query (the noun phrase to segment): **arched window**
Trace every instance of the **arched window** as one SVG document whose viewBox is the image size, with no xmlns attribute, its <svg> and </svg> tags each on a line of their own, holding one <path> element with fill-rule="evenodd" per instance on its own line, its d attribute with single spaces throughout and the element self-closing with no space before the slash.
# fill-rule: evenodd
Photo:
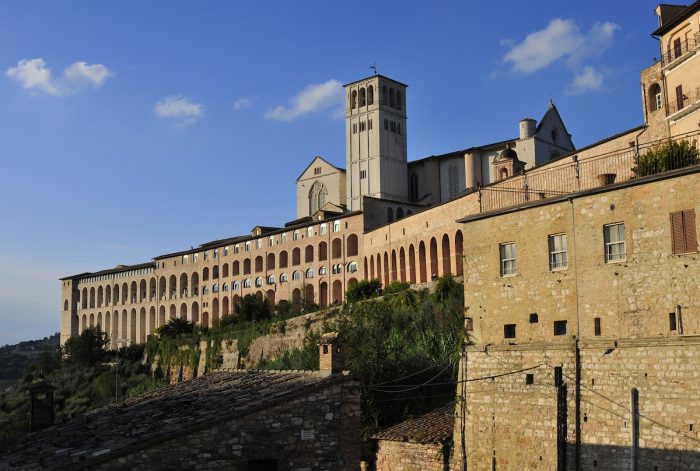
<svg viewBox="0 0 700 471">
<path fill-rule="evenodd" d="M 251 287 L 251 280 L 249 279 L 245 279 L 243 282 L 243 286 L 244 288 L 248 288 Z"/>
<path fill-rule="evenodd" d="M 397 220 L 403 218 L 404 215 L 403 208 L 399 207 L 396 212 L 396 218 Z"/>
<path fill-rule="evenodd" d="M 387 207 L 387 222 L 391 223 L 394 219 L 394 217 L 393 208 L 389 207 L 388 209 Z"/>
<path fill-rule="evenodd" d="M 214 284 L 212 288 L 212 292 L 216 293 L 219 292 L 219 286 L 218 284 Z"/>
<path fill-rule="evenodd" d="M 222 290 L 226 292 L 229 291 L 229 287 L 228 283 L 224 283 L 222 286 Z"/>
<path fill-rule="evenodd" d="M 359 106 L 362 107 L 362 106 L 366 106 L 366 91 L 364 87 L 362 88 L 360 88 L 359 95 Z"/>
<path fill-rule="evenodd" d="M 324 185 L 318 181 L 313 183 L 309 192 L 309 215 L 313 215 L 317 211 L 323 208 L 325 204 L 328 193 Z"/>
<path fill-rule="evenodd" d="M 320 235 L 324 235 L 328 232 L 327 231 L 328 228 L 326 223 L 322 223 L 320 226 Z"/>
<path fill-rule="evenodd" d="M 209 279 L 209 268 L 207 267 L 206 266 L 203 270 L 202 281 L 208 281 Z"/>
<path fill-rule="evenodd" d="M 293 249 L 292 254 L 292 265 L 295 266 L 299 265 L 301 260 L 300 253 L 300 247 L 299 249 L 298 247 Z"/>
<path fill-rule="evenodd" d="M 207 286 L 203 286 L 202 290 L 202 294 L 207 295 L 205 294 L 209 294 L 209 290 Z"/>
<path fill-rule="evenodd" d="M 274 275 L 269 275 L 267 278 L 267 284 L 269 285 L 273 285 L 275 283 L 275 279 Z"/>
<path fill-rule="evenodd" d="M 250 251 L 251 247 L 251 243 L 252 242 L 248 241 L 246 242 L 245 243 L 245 251 Z"/>
<path fill-rule="evenodd" d="M 275 240 L 274 236 L 269 236 L 268 239 L 268 246 L 270 247 L 274 246 L 274 242 Z"/>
<path fill-rule="evenodd" d="M 355 109 L 357 106 L 357 91 L 353 90 L 351 93 L 351 109 Z"/>
<path fill-rule="evenodd" d="M 357 256 L 358 254 L 358 236 L 356 234 L 352 234 L 347 237 L 346 247 L 347 255 L 350 256 Z"/>
<path fill-rule="evenodd" d="M 219 277 L 219 267 L 215 265 L 212 269 L 212 278 L 214 279 L 218 279 Z"/>
<path fill-rule="evenodd" d="M 374 89 L 372 85 L 368 86 L 367 102 L 368 105 L 372 105 L 374 101 Z"/>
<path fill-rule="evenodd" d="M 288 275 L 285 273 L 284 273 L 280 275 L 280 283 L 283 283 L 288 281 Z"/>
<path fill-rule="evenodd" d="M 551 136 L 552 142 L 557 142 L 558 138 L 558 131 L 556 128 L 552 128 L 551 132 Z"/>
<path fill-rule="evenodd" d="M 649 91 L 649 108 L 651 112 L 656 111 L 662 109 L 663 105 L 661 91 L 661 87 L 656 82 L 650 86 Z"/>
<path fill-rule="evenodd" d="M 299 271 L 294 271 L 292 277 L 293 280 L 300 280 L 301 278 L 301 272 Z"/>
<path fill-rule="evenodd" d="M 314 229 L 313 226 L 309 226 L 307 229 L 307 237 L 313 237 L 314 233 Z"/>
<path fill-rule="evenodd" d="M 334 221 L 333 224 L 333 232 L 339 232 L 341 228 L 340 221 Z"/>
<path fill-rule="evenodd" d="M 319 269 L 319 275 L 326 275 L 327 273 L 327 267 L 324 266 Z"/>
<path fill-rule="evenodd" d="M 281 243 L 283 243 L 283 244 L 287 242 L 287 233 L 282 233 L 281 238 Z"/>
<path fill-rule="evenodd" d="M 255 281 L 255 283 L 256 287 L 260 287 L 263 286 L 263 278 L 261 277 L 257 277 Z"/>
<path fill-rule="evenodd" d="M 236 281 L 232 283 L 232 289 L 235 290 L 240 290 L 240 288 L 241 286 L 239 281 Z"/>
<path fill-rule="evenodd" d="M 240 251 L 240 247 L 237 243 L 234 247 L 234 254 L 238 254 Z"/>
<path fill-rule="evenodd" d="M 452 163 L 448 169 L 448 187 L 449 199 L 453 198 L 457 196 L 459 192 L 459 172 L 458 167 L 456 163 Z"/>
<path fill-rule="evenodd" d="M 314 274 L 314 273 L 313 269 L 310 268 L 306 270 L 306 278 L 313 278 Z"/>
<path fill-rule="evenodd" d="M 293 240 L 295 241 L 300 240 L 301 236 L 300 232 L 297 230 L 296 229 L 293 233 Z"/>
<path fill-rule="evenodd" d="M 402 95 L 400 91 L 397 91 L 396 94 L 396 108 L 400 110 L 402 109 Z"/>
<path fill-rule="evenodd" d="M 389 104 L 388 97 L 387 87 L 383 85 L 382 90 L 382 104 L 387 105 Z"/>
<path fill-rule="evenodd" d="M 505 179 L 508 178 L 508 171 L 506 168 L 502 168 L 500 172 L 500 177 L 501 179 Z"/>
<path fill-rule="evenodd" d="M 355 262 L 350 262 L 347 266 L 347 272 L 353 273 L 358 271 L 358 264 Z"/>
</svg>

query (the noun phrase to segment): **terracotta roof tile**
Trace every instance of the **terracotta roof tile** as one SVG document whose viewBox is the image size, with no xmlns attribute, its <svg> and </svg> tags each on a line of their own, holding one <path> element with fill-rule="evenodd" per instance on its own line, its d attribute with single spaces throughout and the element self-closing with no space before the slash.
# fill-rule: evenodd
<svg viewBox="0 0 700 471">
<path fill-rule="evenodd" d="M 412 442 L 421 444 L 440 443 L 452 437 L 454 424 L 454 405 L 451 404 L 434 410 L 417 418 L 408 420 L 393 426 L 373 436 L 373 439 L 382 440 Z"/>
</svg>

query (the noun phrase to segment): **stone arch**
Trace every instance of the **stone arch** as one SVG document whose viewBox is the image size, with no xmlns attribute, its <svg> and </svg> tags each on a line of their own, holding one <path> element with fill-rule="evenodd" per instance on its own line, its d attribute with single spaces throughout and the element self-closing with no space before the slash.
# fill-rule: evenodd
<svg viewBox="0 0 700 471">
<path fill-rule="evenodd" d="M 388 207 L 387 210 L 387 222 L 389 223 L 393 222 L 394 218 L 393 208 L 392 207 Z"/>
<path fill-rule="evenodd" d="M 130 313 L 129 326 L 129 339 L 132 344 L 136 343 L 137 337 L 137 312 L 135 308 L 132 308 Z"/>
<path fill-rule="evenodd" d="M 212 302 L 212 309 L 211 326 L 216 328 L 219 324 L 220 316 L 219 307 L 219 300 L 218 298 L 214 298 Z"/>
<path fill-rule="evenodd" d="M 119 332 L 119 311 L 115 310 L 112 317 L 111 336 L 111 343 L 114 348 L 118 348 Z"/>
<path fill-rule="evenodd" d="M 108 306 L 112 303 L 112 289 L 111 285 L 107 285 L 105 288 L 105 305 Z"/>
<path fill-rule="evenodd" d="M 350 278 L 347 283 L 348 288 L 349 288 L 353 286 L 358 283 L 358 280 L 355 278 Z"/>
<path fill-rule="evenodd" d="M 259 255 L 260 256 L 256 256 L 254 264 L 255 269 L 255 273 L 259 273 L 263 271 L 263 257 Z"/>
<path fill-rule="evenodd" d="M 156 322 L 157 321 L 156 316 L 156 308 L 152 305 L 149 310 L 149 322 L 148 335 L 152 335 L 157 327 Z"/>
<path fill-rule="evenodd" d="M 288 266 L 288 252 L 286 251 L 281 251 L 279 255 L 279 268 L 287 268 Z"/>
<path fill-rule="evenodd" d="M 209 281 L 209 277 L 210 271 L 208 267 L 204 267 L 203 269 L 202 278 L 203 283 L 204 281 Z"/>
<path fill-rule="evenodd" d="M 200 320 L 199 317 L 199 308 L 198 301 L 197 303 L 196 301 L 192 303 L 191 310 L 191 322 L 194 324 L 198 324 Z"/>
<path fill-rule="evenodd" d="M 64 302 L 63 310 L 66 311 L 69 309 L 69 304 L 68 299 L 65 299 Z"/>
<path fill-rule="evenodd" d="M 653 83 L 649 86 L 648 93 L 648 101 L 649 99 L 648 107 L 651 113 L 663 108 L 663 103 L 662 99 L 661 88 L 658 83 Z"/>
<path fill-rule="evenodd" d="M 365 280 L 369 279 L 369 271 L 368 260 L 366 256 L 365 255 L 363 262 L 363 270 L 364 278 Z"/>
<path fill-rule="evenodd" d="M 108 340 L 111 336 L 111 313 L 109 310 L 105 312 L 104 317 L 104 331 L 108 338 Z"/>
<path fill-rule="evenodd" d="M 333 304 L 338 304 L 342 303 L 343 298 L 342 283 L 340 280 L 336 280 L 333 282 L 332 289 L 332 294 Z"/>
<path fill-rule="evenodd" d="M 84 314 L 82 316 L 80 328 L 81 333 L 88 327 L 87 320 L 87 316 L 88 315 Z"/>
<path fill-rule="evenodd" d="M 324 281 L 319 284 L 319 302 L 320 306 L 324 307 L 328 305 L 328 286 L 327 282 Z"/>
<path fill-rule="evenodd" d="M 386 287 L 390 282 L 390 275 L 389 254 L 385 250 L 384 255 L 384 270 L 383 283 Z"/>
<path fill-rule="evenodd" d="M 156 279 L 155 277 L 151 277 L 149 281 L 149 299 L 152 303 L 156 300 L 157 296 L 157 284 Z"/>
<path fill-rule="evenodd" d="M 443 276 L 452 274 L 451 265 L 451 256 L 449 236 L 445 233 L 442 238 L 442 273 Z"/>
<path fill-rule="evenodd" d="M 99 308 L 103 307 L 104 299 L 104 291 L 102 286 L 99 286 L 97 290 L 97 307 Z"/>
<path fill-rule="evenodd" d="M 95 316 L 94 313 L 90 313 L 89 316 L 89 322 L 88 326 L 91 328 L 94 327 Z"/>
<path fill-rule="evenodd" d="M 396 219 L 398 220 L 404 217 L 404 211 L 402 207 L 398 207 L 396 211 Z"/>
<path fill-rule="evenodd" d="M 251 272 L 251 260 L 248 258 L 247 258 L 243 260 L 243 274 L 245 275 L 249 275 Z"/>
<path fill-rule="evenodd" d="M 293 306 L 297 309 L 300 309 L 302 304 L 301 291 L 299 288 L 295 288 L 292 292 L 292 302 Z"/>
<path fill-rule="evenodd" d="M 129 299 L 128 285 L 125 281 L 122 286 L 122 304 L 127 304 L 127 303 Z"/>
<path fill-rule="evenodd" d="M 169 310 L 169 319 L 175 319 L 177 316 L 177 309 L 175 305 L 176 304 L 171 304 Z"/>
<path fill-rule="evenodd" d="M 266 258 L 266 269 L 269 270 L 274 270 L 275 268 L 275 254 L 273 253 L 268 253 Z"/>
<path fill-rule="evenodd" d="M 180 295 L 183 297 L 187 297 L 189 293 L 188 292 L 188 277 L 186 273 L 182 273 L 180 276 Z"/>
<path fill-rule="evenodd" d="M 399 280 L 402 282 L 406 282 L 406 262 L 405 251 L 403 247 L 400 248 L 399 257 Z"/>
<path fill-rule="evenodd" d="M 297 247 L 292 250 L 292 266 L 296 266 L 300 265 L 300 259 L 301 261 L 300 252 L 300 248 Z"/>
<path fill-rule="evenodd" d="M 162 275 L 159 279 L 159 292 L 160 300 L 164 300 L 167 299 L 167 287 L 166 278 Z"/>
<path fill-rule="evenodd" d="M 426 251 L 425 244 L 422 240 L 419 244 L 419 267 L 420 283 L 425 283 L 427 280 L 427 268 Z"/>
<path fill-rule="evenodd" d="M 174 274 L 169 277 L 169 284 L 168 288 L 169 292 L 168 292 L 170 299 L 173 299 L 177 294 L 177 278 Z"/>
<path fill-rule="evenodd" d="M 86 288 L 83 288 L 82 292 L 81 301 L 81 305 L 82 309 L 87 309 L 88 305 L 88 293 Z"/>
<path fill-rule="evenodd" d="M 436 238 L 432 237 L 430 241 L 430 271 L 431 279 L 439 276 L 439 268 L 437 246 Z"/>
<path fill-rule="evenodd" d="M 102 313 L 100 312 L 98 312 L 96 318 L 96 322 L 95 326 L 102 330 L 103 325 L 102 322 Z"/>
<path fill-rule="evenodd" d="M 114 305 L 117 305 L 120 301 L 120 289 L 119 284 L 115 284 L 113 288 L 113 299 Z"/>
<path fill-rule="evenodd" d="M 93 287 L 90 288 L 89 301 L 89 306 L 91 309 L 95 308 L 95 288 Z"/>
<path fill-rule="evenodd" d="M 231 313 L 229 302 L 229 298 L 225 295 L 222 299 L 222 304 L 221 313 L 222 317 L 228 315 L 232 314 Z"/>
<path fill-rule="evenodd" d="M 182 319 L 188 320 L 188 308 L 186 303 L 184 301 L 180 306 L 180 316 L 178 316 Z"/>
<path fill-rule="evenodd" d="M 214 265 L 212 268 L 212 279 L 218 279 L 219 277 L 219 267 L 218 265 Z"/>
<path fill-rule="evenodd" d="M 412 243 L 411 245 L 410 243 L 408 253 L 408 267 L 409 275 L 408 279 L 410 284 L 416 284 L 416 264 L 415 249 Z"/>
<path fill-rule="evenodd" d="M 159 327 L 163 326 L 166 322 L 166 309 L 164 305 L 159 306 L 159 314 L 158 325 Z"/>
<path fill-rule="evenodd" d="M 223 263 L 222 266 L 222 277 L 225 278 L 229 277 L 229 267 L 228 263 Z"/>
<path fill-rule="evenodd" d="M 268 289 L 266 293 L 266 299 L 268 303 L 270 306 L 274 306 L 276 302 L 275 295 L 275 291 L 271 289 Z"/>
<path fill-rule="evenodd" d="M 147 297 L 147 284 L 145 279 L 144 279 L 140 281 L 139 286 L 139 302 L 142 303 L 146 301 Z"/>
<path fill-rule="evenodd" d="M 232 262 L 232 276 L 239 276 L 240 274 L 240 263 L 237 259 L 236 261 Z"/>
<path fill-rule="evenodd" d="M 318 250 L 318 257 L 319 261 L 326 261 L 328 258 L 327 242 L 323 241 L 319 243 Z"/>
<path fill-rule="evenodd" d="M 397 281 L 397 257 L 396 250 L 392 248 L 391 257 L 391 281 Z"/>
<path fill-rule="evenodd" d="M 460 229 L 455 233 L 455 265 L 456 269 L 455 272 L 457 276 L 463 275 L 463 267 L 464 263 L 463 258 L 463 248 L 464 250 L 463 235 Z"/>
<path fill-rule="evenodd" d="M 312 185 L 310 189 L 308 198 L 309 202 L 309 214 L 310 216 L 319 210 L 322 209 L 325 204 L 328 192 L 323 184 L 319 181 L 315 181 Z"/>
<path fill-rule="evenodd" d="M 305 248 L 305 258 L 304 256 L 305 263 L 312 263 L 314 260 L 314 249 L 313 245 L 308 244 Z"/>
<path fill-rule="evenodd" d="M 332 240 L 331 249 L 331 255 L 333 259 L 341 258 L 342 256 L 342 241 L 340 238 L 336 238 Z"/>
<path fill-rule="evenodd" d="M 196 297 L 199 293 L 199 276 L 197 272 L 193 272 L 190 278 L 191 280 L 191 294 Z"/>
<path fill-rule="evenodd" d="M 209 327 L 209 313 L 206 311 L 205 310 L 202 314 L 201 321 L 201 326 L 205 327 Z"/>
<path fill-rule="evenodd" d="M 120 336 L 119 340 L 121 340 L 123 346 L 125 341 L 128 341 L 129 337 L 128 326 L 129 326 L 128 317 L 128 313 L 126 309 L 123 309 L 121 317 L 121 323 Z M 125 344 L 128 345 L 128 342 Z"/>
<path fill-rule="evenodd" d="M 304 296 L 306 306 L 311 305 L 315 303 L 315 297 L 314 286 L 311 284 L 307 284 L 304 289 L 305 293 Z"/>
<path fill-rule="evenodd" d="M 346 255 L 350 257 L 351 256 L 358 256 L 358 236 L 355 234 L 350 234 L 347 239 L 346 244 Z"/>
<path fill-rule="evenodd" d="M 369 263 L 370 273 L 369 279 L 375 279 L 375 270 L 374 259 L 374 255 L 371 255 L 370 258 Z"/>
<path fill-rule="evenodd" d="M 138 344 L 142 344 L 146 342 L 146 311 L 145 307 L 141 307 L 139 311 L 138 335 Z"/>
</svg>

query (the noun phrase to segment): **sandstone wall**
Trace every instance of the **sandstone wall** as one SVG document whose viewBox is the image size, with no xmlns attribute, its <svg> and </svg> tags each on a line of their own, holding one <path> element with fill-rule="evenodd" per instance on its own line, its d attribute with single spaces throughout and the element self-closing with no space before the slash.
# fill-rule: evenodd
<svg viewBox="0 0 700 471">
<path fill-rule="evenodd" d="M 377 454 L 376 471 L 445 471 L 443 450 L 444 446 L 441 444 L 422 444 L 407 442 L 401 442 L 384 440 L 380 440 Z"/>
</svg>

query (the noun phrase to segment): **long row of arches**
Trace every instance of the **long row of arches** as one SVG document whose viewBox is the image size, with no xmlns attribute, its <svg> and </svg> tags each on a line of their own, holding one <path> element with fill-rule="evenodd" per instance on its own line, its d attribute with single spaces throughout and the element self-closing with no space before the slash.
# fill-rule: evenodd
<svg viewBox="0 0 700 471">
<path fill-rule="evenodd" d="M 421 241 L 416 244 L 411 243 L 406 247 L 401 247 L 364 257 L 364 273 L 365 279 L 379 279 L 384 286 L 394 281 L 407 282 L 413 284 L 426 282 L 434 278 L 447 275 L 461 276 L 463 272 L 463 235 L 459 229 L 454 235 L 444 234 L 438 244 L 438 240 L 434 237 L 427 241 Z"/>
</svg>

